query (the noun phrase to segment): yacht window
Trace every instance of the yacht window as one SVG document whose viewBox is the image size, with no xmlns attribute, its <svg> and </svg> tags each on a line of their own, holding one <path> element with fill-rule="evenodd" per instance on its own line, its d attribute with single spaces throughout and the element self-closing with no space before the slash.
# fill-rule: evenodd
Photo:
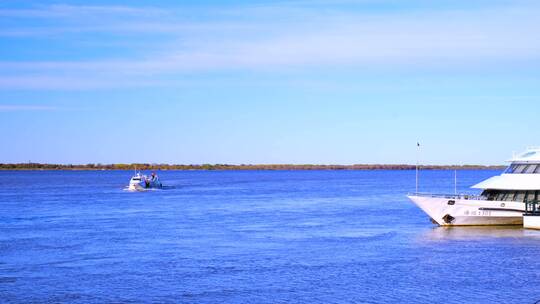
<svg viewBox="0 0 540 304">
<path fill-rule="evenodd" d="M 496 192 L 491 190 L 484 190 L 481 194 L 481 196 L 485 197 L 488 200 L 494 200 L 495 196 L 496 196 Z"/>
<path fill-rule="evenodd" d="M 517 166 L 518 165 L 513 164 L 512 165 L 508 167 L 505 173 L 513 173 L 515 170 Z"/>
<path fill-rule="evenodd" d="M 521 164 L 522 165 L 518 165 L 514 171 L 513 173 L 523 173 L 524 169 L 528 166 L 527 165 Z"/>
<path fill-rule="evenodd" d="M 498 201 L 502 201 L 505 195 L 506 194 L 502 191 L 501 191 L 497 193 L 494 199 L 494 200 Z"/>
<path fill-rule="evenodd" d="M 519 202 L 523 202 L 525 197 L 525 191 L 518 191 L 514 198 L 514 201 Z"/>
<path fill-rule="evenodd" d="M 536 165 L 529 165 L 524 169 L 523 173 L 528 174 L 530 174 L 534 172 L 536 168 Z"/>
<path fill-rule="evenodd" d="M 527 191 L 526 197 L 526 201 L 534 201 L 536 197 L 535 196 L 535 191 Z"/>
<path fill-rule="evenodd" d="M 514 198 L 516 194 L 516 192 L 508 192 L 508 194 L 504 197 L 504 201 L 514 201 Z"/>
<path fill-rule="evenodd" d="M 535 169 L 534 173 L 540 173 L 540 165 L 537 165 L 536 169 Z"/>
</svg>

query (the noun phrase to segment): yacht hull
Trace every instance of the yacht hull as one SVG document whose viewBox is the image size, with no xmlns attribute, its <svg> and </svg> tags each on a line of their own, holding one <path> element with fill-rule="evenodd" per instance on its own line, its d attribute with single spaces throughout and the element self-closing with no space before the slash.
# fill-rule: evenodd
<svg viewBox="0 0 540 304">
<path fill-rule="evenodd" d="M 474 200 L 462 198 L 439 197 L 416 195 L 409 195 L 408 198 L 421 209 L 437 224 L 441 226 L 470 226 L 493 225 L 523 225 L 523 220 L 524 204 L 519 202 L 501 201 Z"/>
</svg>

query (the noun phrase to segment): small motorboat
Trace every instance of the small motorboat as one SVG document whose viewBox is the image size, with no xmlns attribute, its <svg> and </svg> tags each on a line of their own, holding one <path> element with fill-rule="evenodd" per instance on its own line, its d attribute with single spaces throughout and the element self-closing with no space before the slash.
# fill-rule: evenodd
<svg viewBox="0 0 540 304">
<path fill-rule="evenodd" d="M 162 188 L 162 184 L 160 181 L 158 176 L 154 173 L 153 173 L 149 176 L 143 175 L 139 172 L 134 175 L 131 179 L 129 183 L 128 190 L 135 191 L 143 191 L 149 189 L 160 189 Z"/>
</svg>

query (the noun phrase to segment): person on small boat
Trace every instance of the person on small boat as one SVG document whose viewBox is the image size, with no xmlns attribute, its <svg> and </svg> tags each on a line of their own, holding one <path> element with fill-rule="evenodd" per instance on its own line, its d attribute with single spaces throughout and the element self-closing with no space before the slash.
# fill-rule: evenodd
<svg viewBox="0 0 540 304">
<path fill-rule="evenodd" d="M 128 187 L 131 190 L 138 190 L 154 188 L 162 188 L 162 185 L 157 174 L 154 171 L 150 176 L 142 175 L 138 173 L 134 176 L 132 178 Z"/>
</svg>

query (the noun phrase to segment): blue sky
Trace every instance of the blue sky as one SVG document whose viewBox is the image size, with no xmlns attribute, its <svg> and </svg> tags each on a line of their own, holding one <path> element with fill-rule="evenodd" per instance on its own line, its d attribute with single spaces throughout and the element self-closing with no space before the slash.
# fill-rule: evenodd
<svg viewBox="0 0 540 304">
<path fill-rule="evenodd" d="M 435 164 L 500 164 L 513 153 L 532 145 L 540 145 L 537 124 L 540 113 L 540 4 L 535 1 L 422 1 L 372 0 L 346 1 L 66 1 L 62 2 L 2 1 L 0 5 L 0 127 L 2 131 L 0 162 L 103 163 L 119 162 L 182 163 L 306 163 L 329 164 L 380 163 L 415 163 L 416 141 L 422 142 L 421 162 Z"/>
</svg>

